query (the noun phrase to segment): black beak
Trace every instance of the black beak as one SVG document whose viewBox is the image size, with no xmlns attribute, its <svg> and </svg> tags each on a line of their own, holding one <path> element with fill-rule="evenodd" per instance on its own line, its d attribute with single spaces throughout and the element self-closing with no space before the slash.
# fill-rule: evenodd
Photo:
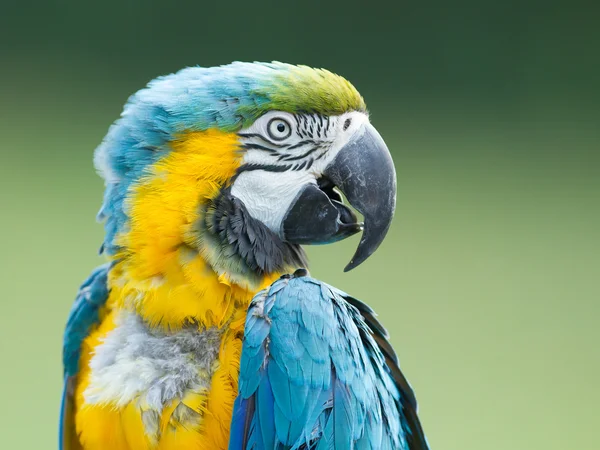
<svg viewBox="0 0 600 450">
<path fill-rule="evenodd" d="M 365 124 L 355 134 L 326 169 L 325 174 L 344 194 L 350 204 L 364 216 L 364 231 L 358 247 L 354 255 L 344 271 L 348 271 L 358 266 L 374 253 L 384 239 L 391 224 L 395 209 L 396 201 L 396 175 L 394 165 L 388 149 L 382 138 L 375 128 L 369 124 Z"/>
<path fill-rule="evenodd" d="M 287 241 L 302 244 L 320 244 L 338 241 L 354 234 L 363 229 L 363 224 L 357 223 L 355 214 L 341 202 L 341 198 L 332 188 L 337 187 L 346 197 L 349 203 L 364 216 L 364 228 L 362 237 L 356 252 L 344 271 L 348 271 L 358 266 L 374 253 L 384 239 L 391 224 L 396 204 L 396 175 L 392 159 L 388 149 L 380 135 L 372 125 L 366 123 L 356 132 L 324 171 L 324 178 L 319 181 L 319 186 L 309 185 L 303 190 L 290 209 L 284 220 L 283 233 Z"/>
</svg>

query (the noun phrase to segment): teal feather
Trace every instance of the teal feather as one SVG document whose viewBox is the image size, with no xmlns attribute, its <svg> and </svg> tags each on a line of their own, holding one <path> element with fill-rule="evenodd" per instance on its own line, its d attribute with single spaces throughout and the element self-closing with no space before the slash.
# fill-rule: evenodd
<svg viewBox="0 0 600 450">
<path fill-rule="evenodd" d="M 299 275 L 282 277 L 267 290 L 257 295 L 250 306 L 242 356 L 242 369 L 240 375 L 240 392 L 234 411 L 229 449 L 244 450 L 328 450 L 336 448 L 363 450 L 429 450 L 417 417 L 413 394 L 404 378 L 396 382 L 398 375 L 397 358 L 389 346 L 385 330 L 374 318 L 374 313 L 344 293 L 309 277 Z M 257 364 L 246 362 L 257 356 L 256 345 L 261 345 L 264 350 L 259 383 L 255 382 L 256 372 L 250 371 Z M 244 435 L 235 422 L 242 420 L 261 424 L 259 437 L 257 427 L 250 427 Z M 241 404 L 252 400 L 256 406 L 253 410 L 246 409 L 244 419 L 240 415 Z M 366 312 L 365 318 L 358 308 L 350 304 L 349 298 Z M 262 320 L 269 331 L 258 324 Z"/>
</svg>

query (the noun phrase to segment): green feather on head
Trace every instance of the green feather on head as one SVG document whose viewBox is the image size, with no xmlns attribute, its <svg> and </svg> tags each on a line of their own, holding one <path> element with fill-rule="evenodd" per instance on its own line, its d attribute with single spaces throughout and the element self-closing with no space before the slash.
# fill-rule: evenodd
<svg viewBox="0 0 600 450">
<path fill-rule="evenodd" d="M 239 112 L 246 116 L 257 117 L 270 110 L 279 110 L 294 113 L 316 113 L 324 115 L 338 115 L 350 111 L 357 111 L 366 112 L 366 105 L 363 98 L 353 85 L 344 78 L 325 69 L 317 69 L 301 65 L 297 66 L 278 62 L 263 65 L 276 69 L 276 75 L 263 79 L 261 84 L 252 89 L 250 93 L 257 98 L 265 99 L 265 101 L 251 107 L 244 105 L 239 108 Z"/>
</svg>

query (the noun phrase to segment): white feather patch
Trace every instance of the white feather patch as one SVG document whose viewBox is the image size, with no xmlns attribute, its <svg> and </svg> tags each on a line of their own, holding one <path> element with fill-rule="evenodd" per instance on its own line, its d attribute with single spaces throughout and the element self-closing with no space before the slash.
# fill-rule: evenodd
<svg viewBox="0 0 600 450">
<path fill-rule="evenodd" d="M 91 373 L 90 383 L 84 394 L 86 404 L 111 404 L 121 408 L 135 400 L 140 406 L 158 411 L 173 400 L 183 398 L 186 392 L 190 390 L 196 392 L 209 388 L 214 366 L 218 356 L 220 341 L 220 332 L 216 328 L 200 331 L 195 327 L 189 327 L 173 333 L 167 333 L 147 328 L 139 316 L 132 313 L 123 311 L 117 319 L 117 327 L 109 333 L 97 348 L 90 363 Z"/>
</svg>

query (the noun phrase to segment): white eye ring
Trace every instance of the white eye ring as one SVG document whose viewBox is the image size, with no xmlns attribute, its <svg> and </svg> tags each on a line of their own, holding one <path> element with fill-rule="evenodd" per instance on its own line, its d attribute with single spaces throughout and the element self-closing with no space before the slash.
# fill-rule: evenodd
<svg viewBox="0 0 600 450">
<path fill-rule="evenodd" d="M 286 139 L 290 137 L 292 132 L 292 128 L 288 121 L 282 118 L 273 118 L 268 122 L 267 127 L 267 131 L 271 139 L 277 141 L 281 141 Z"/>
</svg>

